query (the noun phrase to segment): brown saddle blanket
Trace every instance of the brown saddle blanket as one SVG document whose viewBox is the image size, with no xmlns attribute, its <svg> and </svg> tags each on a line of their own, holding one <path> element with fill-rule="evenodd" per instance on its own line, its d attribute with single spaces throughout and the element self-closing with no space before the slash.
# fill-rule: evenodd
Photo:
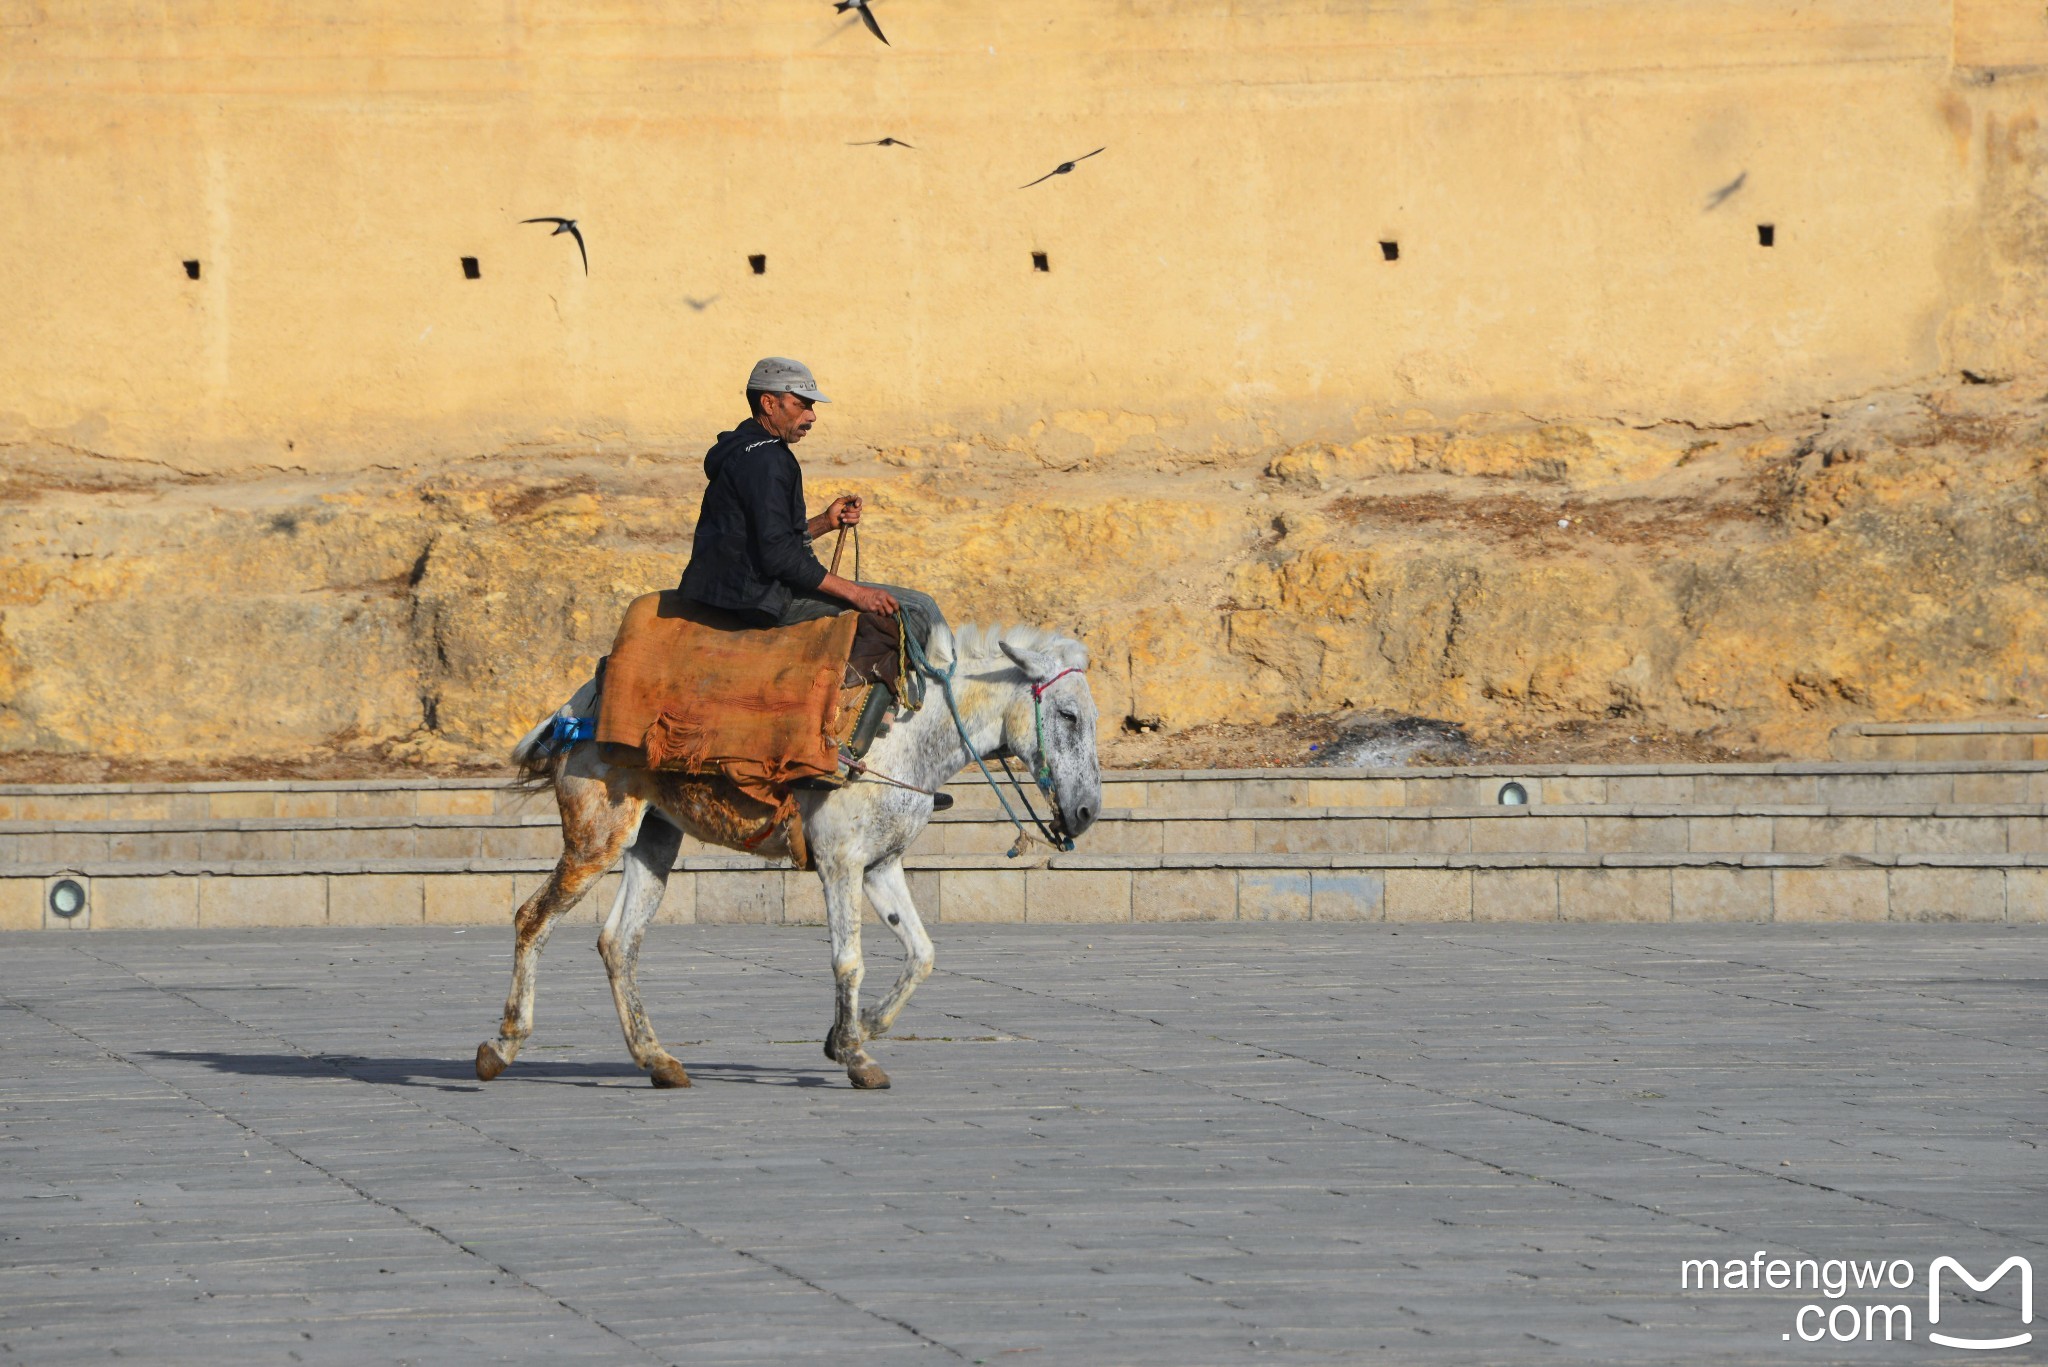
<svg viewBox="0 0 2048 1367">
<path fill-rule="evenodd" d="M 836 773 L 839 747 L 867 682 L 895 682 L 897 663 L 893 625 L 885 634 L 854 612 L 787 627 L 755 628 L 670 590 L 637 598 L 627 608 L 604 668 L 596 740 L 640 750 L 649 769 L 723 775 L 750 797 L 784 811 L 790 781 Z"/>
</svg>

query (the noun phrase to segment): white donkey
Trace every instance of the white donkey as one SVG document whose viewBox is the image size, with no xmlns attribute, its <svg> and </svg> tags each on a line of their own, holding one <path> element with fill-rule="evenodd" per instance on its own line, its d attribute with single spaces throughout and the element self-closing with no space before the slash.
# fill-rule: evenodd
<svg viewBox="0 0 2048 1367">
<path fill-rule="evenodd" d="M 823 885 L 836 987 L 835 1017 L 823 1047 L 858 1089 L 889 1087 L 888 1075 L 867 1055 L 865 1041 L 888 1032 L 910 995 L 934 968 L 933 947 L 910 897 L 901 859 L 934 810 L 930 794 L 977 759 L 1007 752 L 1040 776 L 1051 803 L 1053 832 L 1070 838 L 1088 829 L 1101 810 L 1095 707 L 1085 676 L 1088 654 L 1081 643 L 1038 628 L 962 629 L 956 639 L 940 626 L 930 645 L 930 663 L 942 675 L 950 669 L 964 740 L 938 684 L 932 685 L 921 709 L 873 743 L 862 778 L 841 788 L 798 794 L 808 845 Z M 476 1075 L 492 1081 L 513 1061 L 532 1030 L 537 964 L 553 924 L 624 854 L 623 884 L 597 939 L 630 1053 L 658 1087 L 689 1087 L 687 1071 L 660 1044 L 643 1009 L 635 974 L 642 934 L 658 909 L 685 831 L 711 842 L 742 849 L 729 806 L 707 780 L 608 764 L 591 741 L 551 754 L 544 742 L 553 717 L 522 739 L 512 756 L 535 781 L 554 788 L 562 815 L 565 849 L 550 877 L 516 912 L 513 979 L 499 1034 L 477 1048 Z M 862 891 L 904 946 L 905 966 L 881 1003 L 860 1009 Z M 595 711 L 594 688 L 587 683 L 557 716 L 589 716 Z M 787 852 L 779 840 L 748 851 L 771 855 Z"/>
</svg>

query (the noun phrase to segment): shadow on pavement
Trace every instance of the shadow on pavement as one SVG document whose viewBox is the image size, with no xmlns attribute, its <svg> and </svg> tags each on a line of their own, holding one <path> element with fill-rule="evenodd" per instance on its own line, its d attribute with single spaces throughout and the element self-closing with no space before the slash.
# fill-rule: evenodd
<svg viewBox="0 0 2048 1367">
<path fill-rule="evenodd" d="M 317 1055 L 150 1050 L 138 1051 L 142 1057 L 198 1064 L 217 1072 L 256 1077 L 331 1079 L 338 1074 L 366 1083 L 468 1091 L 480 1090 L 472 1058 L 383 1058 L 349 1055 Z M 501 1087 L 513 1081 L 558 1085 L 603 1086 L 644 1080 L 645 1075 L 630 1062 L 581 1062 L 523 1055 L 496 1083 Z M 699 1062 L 683 1059 L 693 1080 L 740 1084 L 809 1087 L 827 1086 L 838 1078 L 808 1070 L 737 1063 Z"/>
<path fill-rule="evenodd" d="M 805 1070 L 732 1063 L 698 1062 L 685 1057 L 681 1060 L 693 1079 L 745 1084 L 807 1087 L 827 1086 L 839 1081 L 844 1075 L 836 1070 L 829 1076 Z"/>
</svg>

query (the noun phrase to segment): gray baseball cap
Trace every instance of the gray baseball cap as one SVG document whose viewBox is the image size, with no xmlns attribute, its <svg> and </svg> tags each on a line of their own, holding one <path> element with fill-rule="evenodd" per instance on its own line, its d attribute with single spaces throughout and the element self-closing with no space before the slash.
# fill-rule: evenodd
<svg viewBox="0 0 2048 1367">
<path fill-rule="evenodd" d="M 818 403 L 829 402 L 828 398 L 818 391 L 812 372 L 801 362 L 789 358 L 770 356 L 758 361 L 751 372 L 746 387 L 751 390 L 791 393 Z"/>
</svg>

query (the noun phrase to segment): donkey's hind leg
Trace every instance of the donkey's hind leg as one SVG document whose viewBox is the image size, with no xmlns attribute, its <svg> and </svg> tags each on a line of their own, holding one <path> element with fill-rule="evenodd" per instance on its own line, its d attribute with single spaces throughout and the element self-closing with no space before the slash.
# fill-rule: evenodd
<svg viewBox="0 0 2048 1367">
<path fill-rule="evenodd" d="M 682 831 L 667 821 L 656 818 L 643 821 L 638 838 L 626 853 L 621 888 L 598 939 L 598 950 L 604 961 L 628 1048 L 637 1065 L 651 1073 L 655 1087 L 678 1088 L 692 1085 L 682 1065 L 663 1049 L 648 1020 L 636 982 L 637 959 L 644 932 L 662 902 L 668 878 L 681 845 Z"/>
<path fill-rule="evenodd" d="M 512 983 L 497 1038 L 479 1045 L 475 1065 L 478 1078 L 487 1082 L 498 1076 L 515 1058 L 532 1031 L 534 993 L 539 958 L 555 920 L 572 908 L 588 890 L 617 860 L 638 827 L 646 805 L 643 798 L 611 796 L 602 780 L 562 773 L 556 784 L 563 815 L 565 851 L 546 881 L 515 914 L 515 951 Z"/>
<path fill-rule="evenodd" d="M 901 941 L 906 959 L 898 978 L 882 1002 L 862 1010 L 859 1017 L 863 1036 L 871 1038 L 886 1034 L 916 988 L 933 972 L 934 949 L 909 892 L 899 856 L 891 856 L 866 870 L 864 885 L 870 904 Z"/>
</svg>

